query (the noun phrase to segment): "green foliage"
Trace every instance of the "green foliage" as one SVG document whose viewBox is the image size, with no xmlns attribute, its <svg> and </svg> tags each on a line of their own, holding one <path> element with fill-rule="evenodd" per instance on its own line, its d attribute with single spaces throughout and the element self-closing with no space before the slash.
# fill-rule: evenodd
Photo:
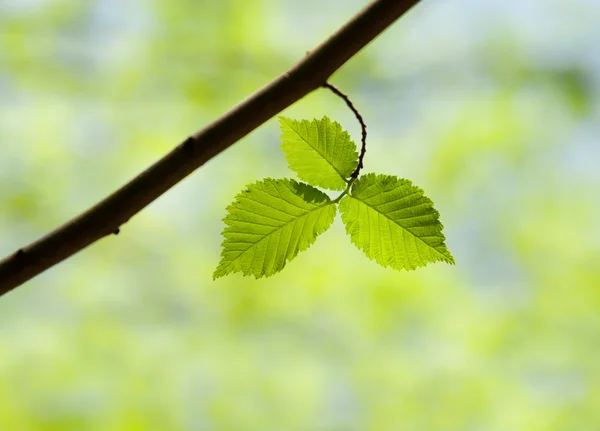
<svg viewBox="0 0 600 431">
<path fill-rule="evenodd" d="M 215 279 L 233 272 L 241 272 L 245 275 L 252 275 L 256 277 L 269 276 L 279 271 L 301 251 L 306 249 L 315 241 L 317 236 L 329 228 L 336 214 L 336 207 L 327 195 L 311 186 L 288 179 L 273 180 L 268 178 L 249 186 L 237 196 L 235 202 L 228 207 L 229 214 L 224 220 L 228 226 L 224 231 L 223 251 L 221 261 L 214 275 Z"/>
<path fill-rule="evenodd" d="M 364 172 L 389 173 L 417 181 L 440 210 L 457 268 L 439 264 L 401 274 L 368 261 L 349 242 L 338 219 L 310 250 L 270 278 L 230 276 L 208 283 L 218 261 L 215 240 L 224 227 L 225 207 L 245 185 L 268 176 L 297 178 L 296 174 L 271 174 L 273 159 L 255 150 L 270 132 L 264 128 L 202 168 L 126 225 L 121 234 L 100 242 L 0 300 L 0 431 L 274 430 L 355 431 L 579 431 L 600 430 L 600 264 L 598 120 L 600 62 L 588 52 L 600 39 L 597 1 L 534 1 L 490 3 L 495 13 L 466 12 L 456 19 L 436 20 L 439 31 L 430 32 L 431 14 L 416 11 L 404 27 L 424 43 L 390 32 L 347 64 L 335 78 L 359 103 L 373 131 Z M 0 5 L 0 247 L 6 255 L 66 221 L 171 149 L 179 139 L 215 118 L 288 67 L 350 15 L 356 2 L 154 0 L 123 2 L 111 9 L 108 2 L 7 0 Z M 575 116 L 557 68 L 581 69 L 594 85 L 583 92 L 592 110 L 587 120 Z M 318 92 L 285 112 L 290 118 L 337 117 L 346 109 L 340 101 Z M 500 52 L 490 41 L 508 36 L 515 44 Z M 423 46 L 432 44 L 432 55 L 424 58 Z M 402 65 L 420 65 L 422 74 Z M 532 71 L 522 80 L 522 64 Z"/>
<path fill-rule="evenodd" d="M 233 272 L 260 277 L 272 275 L 282 270 L 299 252 L 308 248 L 332 223 L 336 213 L 335 205 L 339 202 L 342 218 L 352 242 L 370 258 L 385 267 L 410 270 L 438 261 L 454 264 L 454 259 L 444 243 L 443 226 L 431 200 L 424 196 L 424 192 L 409 181 L 392 176 L 369 174 L 359 179 L 350 177 L 358 162 L 356 147 L 340 124 L 324 116 L 322 120 L 298 121 L 280 117 L 283 147 L 291 169 L 312 186 L 289 179 L 267 179 L 253 184 L 236 196 L 235 202 L 227 208 L 229 214 L 223 219 L 227 226 L 222 233 L 224 238 L 221 260 L 213 276 L 216 279 Z M 334 201 L 312 185 L 336 190 L 345 189 Z"/>
<path fill-rule="evenodd" d="M 386 175 L 368 174 L 353 183 L 352 194 L 344 197 L 340 203 L 340 213 L 352 242 L 370 258 L 385 267 L 389 266 L 399 270 L 403 269 L 412 270 L 431 262 L 442 261 L 453 264 L 454 260 L 444 243 L 445 238 L 441 231 L 443 226 L 439 221 L 439 214 L 433 207 L 433 202 L 425 196 L 423 190 L 415 186 L 408 180 Z"/>
<path fill-rule="evenodd" d="M 351 140 L 349 134 L 343 130 L 339 123 L 331 121 L 328 117 L 324 116 L 320 121 L 315 119 L 311 122 L 306 120 L 298 121 L 283 117 L 279 117 L 282 133 L 282 148 L 289 164 L 289 168 L 298 174 L 299 178 L 315 186 L 333 190 L 343 190 L 347 185 L 346 180 L 356 167 L 358 159 L 355 143 Z"/>
</svg>

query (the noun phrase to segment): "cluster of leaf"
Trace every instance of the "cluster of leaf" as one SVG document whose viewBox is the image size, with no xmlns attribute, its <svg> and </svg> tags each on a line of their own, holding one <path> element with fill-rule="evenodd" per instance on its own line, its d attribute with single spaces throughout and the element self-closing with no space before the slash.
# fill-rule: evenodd
<svg viewBox="0 0 600 431">
<path fill-rule="evenodd" d="M 353 244 L 382 266 L 410 270 L 436 261 L 455 262 L 444 242 L 443 227 L 431 200 L 424 196 L 424 192 L 407 180 L 387 175 L 369 174 L 355 178 L 351 176 L 359 162 L 356 145 L 338 123 L 326 117 L 320 120 L 298 121 L 280 117 L 282 148 L 291 169 L 308 184 L 289 179 L 276 179 L 266 178 L 249 186 L 235 197 L 235 201 L 227 208 L 228 213 L 224 220 L 227 226 L 222 233 L 224 238 L 221 260 L 214 274 L 215 279 L 233 272 L 240 272 L 244 275 L 270 276 L 278 272 L 301 251 L 306 249 L 332 224 L 338 205 L 344 224 Z M 340 196 L 333 200 L 314 186 L 332 190 L 343 190 Z"/>
</svg>

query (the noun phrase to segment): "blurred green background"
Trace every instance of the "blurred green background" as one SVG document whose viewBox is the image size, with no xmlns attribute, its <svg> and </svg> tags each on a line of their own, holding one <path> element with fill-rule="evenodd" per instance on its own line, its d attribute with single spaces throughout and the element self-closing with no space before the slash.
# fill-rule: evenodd
<svg viewBox="0 0 600 431">
<path fill-rule="evenodd" d="M 380 268 L 351 245 L 338 218 L 331 229 L 276 276 L 262 281 L 233 275 L 213 283 L 211 275 L 218 262 L 225 207 L 244 186 L 263 177 L 292 177 L 279 150 L 279 125 L 272 121 L 211 161 L 124 226 L 119 236 L 105 239 L 0 299 L 0 430 L 382 430 L 600 430 L 600 170 L 600 2 L 593 0 L 531 0 L 525 1 L 425 0 L 339 71 L 331 80 L 352 97 L 370 127 L 365 171 L 409 177 L 437 203 L 457 266 L 435 264 L 411 273 Z M 6 255 L 76 215 L 131 178 L 185 138 L 288 68 L 365 5 L 365 0 L 2 0 L 0 4 L 0 254 Z M 284 112 L 294 118 L 333 117 L 359 141 L 359 125 L 340 99 L 320 90 Z"/>
</svg>

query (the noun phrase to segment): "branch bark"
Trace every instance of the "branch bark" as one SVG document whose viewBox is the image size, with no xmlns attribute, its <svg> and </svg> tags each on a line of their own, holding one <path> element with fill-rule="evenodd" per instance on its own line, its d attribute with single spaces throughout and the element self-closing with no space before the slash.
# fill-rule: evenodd
<svg viewBox="0 0 600 431">
<path fill-rule="evenodd" d="M 0 297 L 40 273 L 74 254 L 103 237 L 119 232 L 119 228 L 133 216 L 199 167 L 286 108 L 324 84 L 333 73 L 420 0 L 375 0 L 329 38 L 290 69 L 263 88 L 202 129 L 193 134 L 170 152 L 128 183 L 88 210 L 40 239 L 22 248 L 0 261 Z"/>
</svg>

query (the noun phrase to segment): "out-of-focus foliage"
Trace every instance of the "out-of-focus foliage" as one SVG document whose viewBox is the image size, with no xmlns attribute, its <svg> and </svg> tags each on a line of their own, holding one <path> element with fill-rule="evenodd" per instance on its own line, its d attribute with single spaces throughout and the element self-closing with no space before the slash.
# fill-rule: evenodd
<svg viewBox="0 0 600 431">
<path fill-rule="evenodd" d="M 445 233 L 458 265 L 433 265 L 410 274 L 380 268 L 350 246 L 339 220 L 308 253 L 300 254 L 280 275 L 261 281 L 234 276 L 212 282 L 211 273 L 218 260 L 223 210 L 240 188 L 259 177 L 285 177 L 286 168 L 278 150 L 278 122 L 269 123 L 209 163 L 124 226 L 119 236 L 107 238 L 0 299 L 0 429 L 5 430 L 468 430 L 588 430 L 600 428 L 600 265 L 599 138 L 600 134 L 600 3 L 587 0 L 532 0 L 525 2 L 462 0 L 423 0 L 419 6 L 339 71 L 332 80 L 352 97 L 369 125 L 368 171 L 391 172 L 423 186 L 444 216 Z M 185 138 L 290 66 L 363 6 L 364 1 L 320 0 L 199 1 L 191 0 L 4 0 L 0 5 L 0 250 L 5 255 L 92 205 Z M 291 107 L 284 115 L 309 118 L 329 115 L 359 137 L 358 124 L 342 102 L 322 90 Z"/>
</svg>

